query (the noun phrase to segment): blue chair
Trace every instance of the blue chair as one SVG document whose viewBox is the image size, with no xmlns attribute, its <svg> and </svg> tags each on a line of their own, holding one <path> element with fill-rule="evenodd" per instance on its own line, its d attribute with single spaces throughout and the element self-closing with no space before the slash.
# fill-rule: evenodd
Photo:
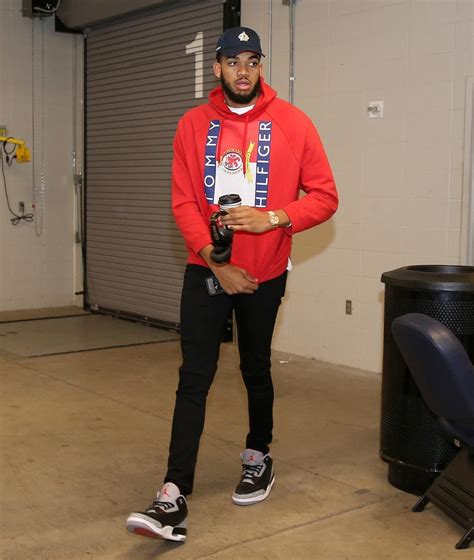
<svg viewBox="0 0 474 560">
<path fill-rule="evenodd" d="M 474 537 L 474 367 L 459 339 L 445 326 L 435 319 L 419 313 L 410 313 L 395 319 L 392 323 L 392 332 L 399 349 L 418 387 L 427 406 L 437 417 L 446 434 L 461 450 L 432 484 L 411 510 L 416 512 L 422 511 L 430 500 L 467 531 L 456 545 L 456 549 L 468 548 Z"/>
</svg>

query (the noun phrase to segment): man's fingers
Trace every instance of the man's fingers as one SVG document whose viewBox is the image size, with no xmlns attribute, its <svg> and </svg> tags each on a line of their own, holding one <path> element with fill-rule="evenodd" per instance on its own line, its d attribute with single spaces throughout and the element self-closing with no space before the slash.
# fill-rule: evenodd
<svg viewBox="0 0 474 560">
<path fill-rule="evenodd" d="M 249 219 L 255 214 L 256 210 L 247 206 L 243 206 L 228 210 L 228 214 L 222 217 L 223 223 L 230 222 L 241 221 L 245 219 Z"/>
<path fill-rule="evenodd" d="M 233 224 L 244 224 L 244 223 L 249 221 L 249 218 L 244 215 L 242 216 L 226 216 L 222 218 L 222 223 L 226 225 Z"/>
<path fill-rule="evenodd" d="M 243 293 L 249 294 L 253 294 L 255 292 L 256 288 L 255 289 L 248 287 L 240 287 L 242 288 L 238 288 L 229 290 L 224 290 L 230 295 L 235 295 Z"/>
<path fill-rule="evenodd" d="M 250 207 L 246 206 L 244 207 L 230 209 L 228 214 L 222 218 L 222 224 L 235 231 L 246 231 L 254 233 L 263 233 L 269 229 L 268 220 L 265 213 Z"/>
<path fill-rule="evenodd" d="M 251 280 L 249 279 L 248 281 L 250 285 L 248 287 L 252 289 L 256 289 L 258 288 L 258 284 L 255 280 Z"/>
<path fill-rule="evenodd" d="M 246 270 L 242 270 L 243 274 L 244 277 L 248 280 L 253 283 L 257 283 L 258 281 L 258 280 L 249 274 Z"/>
<path fill-rule="evenodd" d="M 256 291 L 257 287 L 246 286 L 244 287 L 241 288 L 240 293 L 252 294 Z"/>
<path fill-rule="evenodd" d="M 248 206 L 239 206 L 241 207 L 232 208 L 227 210 L 229 216 L 239 216 L 247 213 L 252 210 L 252 208 Z"/>
<path fill-rule="evenodd" d="M 244 225 L 235 224 L 231 224 L 227 226 L 228 228 L 229 229 L 235 231 L 244 231 L 248 230 L 248 226 Z"/>
<path fill-rule="evenodd" d="M 214 271 L 220 282 L 225 292 L 230 295 L 233 295 L 241 293 L 252 294 L 258 287 L 257 281 L 246 270 L 233 265 L 229 265 L 220 269 L 215 269 Z"/>
</svg>

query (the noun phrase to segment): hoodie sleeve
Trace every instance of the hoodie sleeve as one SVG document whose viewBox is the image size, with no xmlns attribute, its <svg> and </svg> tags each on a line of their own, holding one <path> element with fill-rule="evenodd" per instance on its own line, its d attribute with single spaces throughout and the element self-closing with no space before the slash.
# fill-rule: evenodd
<svg viewBox="0 0 474 560">
<path fill-rule="evenodd" d="M 183 143 L 185 143 L 184 134 L 184 119 L 181 119 L 173 142 L 174 152 L 172 167 L 172 210 L 177 224 L 184 238 L 186 244 L 189 249 L 196 254 L 207 245 L 212 243 L 208 224 L 204 218 L 199 204 L 196 195 L 188 166 L 184 154 Z"/>
<path fill-rule="evenodd" d="M 318 133 L 312 122 L 308 118 L 302 158 L 300 165 L 300 187 L 307 195 L 289 204 L 282 209 L 287 213 L 292 225 L 292 233 L 296 233 L 313 227 L 329 219 L 337 209 L 338 203 L 338 197 L 332 172 Z"/>
</svg>

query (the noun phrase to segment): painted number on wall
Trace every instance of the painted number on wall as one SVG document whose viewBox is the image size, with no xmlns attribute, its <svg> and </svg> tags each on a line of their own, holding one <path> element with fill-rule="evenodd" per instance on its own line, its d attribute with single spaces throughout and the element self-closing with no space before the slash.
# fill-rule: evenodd
<svg viewBox="0 0 474 560">
<path fill-rule="evenodd" d="M 203 92 L 204 88 L 203 79 L 203 59 L 204 37 L 204 33 L 200 31 L 196 33 L 194 41 L 186 45 L 186 54 L 195 54 L 195 98 L 202 98 L 204 93 Z"/>
</svg>

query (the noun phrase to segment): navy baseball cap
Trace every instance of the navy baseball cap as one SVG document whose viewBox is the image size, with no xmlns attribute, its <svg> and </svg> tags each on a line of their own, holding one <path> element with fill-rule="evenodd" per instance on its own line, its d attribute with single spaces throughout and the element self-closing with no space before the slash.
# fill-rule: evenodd
<svg viewBox="0 0 474 560">
<path fill-rule="evenodd" d="M 231 57 L 243 52 L 248 51 L 253 52 L 261 56 L 265 56 L 262 52 L 260 39 L 257 33 L 252 29 L 244 27 L 233 27 L 226 30 L 220 37 L 216 46 L 216 56 L 220 54 L 227 57 Z"/>
</svg>

